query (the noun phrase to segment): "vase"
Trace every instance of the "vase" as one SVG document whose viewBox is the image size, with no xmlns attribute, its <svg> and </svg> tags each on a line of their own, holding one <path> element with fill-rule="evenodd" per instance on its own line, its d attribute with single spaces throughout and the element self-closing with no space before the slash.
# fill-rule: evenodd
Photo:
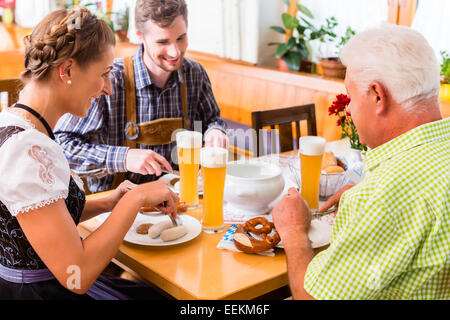
<svg viewBox="0 0 450 320">
<path fill-rule="evenodd" d="M 309 73 L 312 73 L 313 68 L 313 64 L 312 61 L 302 59 L 301 62 L 299 69 L 295 70 L 290 70 L 284 61 L 283 58 L 278 58 L 278 66 L 280 71 L 297 71 Z"/>
<path fill-rule="evenodd" d="M 441 84 L 440 93 L 440 99 L 443 103 L 444 102 L 450 103 L 450 84 Z"/>
<path fill-rule="evenodd" d="M 350 150 L 349 158 L 350 162 L 362 162 L 363 160 L 361 153 L 361 150 L 352 148 Z"/>
<path fill-rule="evenodd" d="M 12 8 L 10 7 L 8 7 L 4 9 L 2 17 L 2 21 L 6 27 L 12 26 L 12 25 L 14 21 L 14 13 Z"/>
</svg>

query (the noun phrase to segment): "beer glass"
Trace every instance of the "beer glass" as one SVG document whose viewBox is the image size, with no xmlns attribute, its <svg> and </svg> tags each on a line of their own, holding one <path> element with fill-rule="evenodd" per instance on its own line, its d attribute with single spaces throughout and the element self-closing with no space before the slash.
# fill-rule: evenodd
<svg viewBox="0 0 450 320">
<path fill-rule="evenodd" d="M 315 212 L 319 207 L 319 190 L 322 160 L 325 149 L 326 140 L 324 138 L 315 136 L 306 136 L 304 137 L 300 137 L 299 141 L 301 174 L 301 195 L 308 204 L 310 209 Z"/>
<path fill-rule="evenodd" d="M 200 159 L 203 183 L 203 220 L 202 218 L 203 231 L 210 233 L 219 232 L 223 230 L 223 202 L 224 188 L 226 173 L 226 165 L 228 158 L 228 153 L 227 149 L 216 147 L 206 147 L 201 149 L 201 154 Z"/>
<path fill-rule="evenodd" d="M 198 176 L 200 157 L 200 152 L 202 145 L 202 133 L 194 131 L 181 131 L 176 134 L 178 161 L 180 176 L 180 201 L 185 203 L 188 208 L 194 208 L 198 206 Z"/>
</svg>

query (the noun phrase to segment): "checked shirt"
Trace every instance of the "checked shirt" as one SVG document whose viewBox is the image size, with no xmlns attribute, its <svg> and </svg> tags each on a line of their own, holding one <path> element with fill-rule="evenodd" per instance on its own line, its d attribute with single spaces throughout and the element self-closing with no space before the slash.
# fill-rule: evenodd
<svg viewBox="0 0 450 320">
<path fill-rule="evenodd" d="M 318 254 L 308 266 L 304 284 L 306 291 L 317 299 L 450 299 L 450 198 L 450 118 L 428 123 L 407 132 L 367 153 L 364 170 L 367 175 L 363 181 L 343 194 L 332 232 L 330 245 L 328 249 Z"/>
</svg>

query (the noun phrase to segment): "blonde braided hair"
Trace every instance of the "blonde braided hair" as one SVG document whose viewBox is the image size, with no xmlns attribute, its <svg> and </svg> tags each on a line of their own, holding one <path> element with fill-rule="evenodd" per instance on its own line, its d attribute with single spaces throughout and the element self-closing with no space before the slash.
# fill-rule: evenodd
<svg viewBox="0 0 450 320">
<path fill-rule="evenodd" d="M 31 78 L 35 80 L 45 80 L 48 74 L 50 69 L 58 66 L 66 60 L 72 58 L 78 62 L 81 66 L 85 66 L 90 62 L 94 61 L 100 57 L 105 45 L 115 45 L 115 38 L 111 29 L 107 26 L 105 22 L 99 19 L 86 8 L 82 7 L 74 10 L 66 10 L 64 9 L 55 11 L 46 16 L 34 29 L 32 33 L 24 38 L 25 50 L 25 70 L 21 75 L 22 80 L 28 81 Z"/>
</svg>

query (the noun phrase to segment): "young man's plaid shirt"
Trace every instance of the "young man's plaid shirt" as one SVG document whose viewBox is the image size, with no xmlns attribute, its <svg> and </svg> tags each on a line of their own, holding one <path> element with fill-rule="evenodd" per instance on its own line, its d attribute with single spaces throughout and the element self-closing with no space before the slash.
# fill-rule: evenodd
<svg viewBox="0 0 450 320">
<path fill-rule="evenodd" d="M 126 171 L 125 164 L 125 158 L 129 147 L 123 147 L 125 137 L 126 113 L 126 107 L 123 59 L 115 59 L 114 68 L 111 72 L 112 96 L 102 96 L 95 101 L 87 117 L 81 119 L 68 114 L 62 117 L 55 128 L 56 139 L 61 145 L 72 169 L 81 176 L 89 176 L 88 180 L 90 191 L 95 192 L 111 189 L 114 173 Z M 143 48 L 142 44 L 133 58 L 135 77 L 137 122 L 140 123 L 162 118 L 174 118 L 182 116 L 182 108 L 179 84 L 182 80 L 181 73 L 173 72 L 165 88 L 161 89 L 154 84 L 143 61 Z M 183 64 L 185 75 L 189 105 L 188 116 L 191 120 L 191 130 L 197 129 L 200 123 L 203 134 L 214 127 L 225 132 L 226 124 L 220 117 L 220 111 L 213 94 L 210 81 L 203 67 L 198 63 L 189 59 L 185 58 Z M 172 151 L 175 147 L 175 143 L 157 146 L 137 145 L 140 149 L 151 149 L 163 156 L 175 167 L 177 166 L 172 160 Z M 155 179 L 155 175 L 142 175 L 128 172 L 126 177 L 137 184 Z"/>
</svg>

